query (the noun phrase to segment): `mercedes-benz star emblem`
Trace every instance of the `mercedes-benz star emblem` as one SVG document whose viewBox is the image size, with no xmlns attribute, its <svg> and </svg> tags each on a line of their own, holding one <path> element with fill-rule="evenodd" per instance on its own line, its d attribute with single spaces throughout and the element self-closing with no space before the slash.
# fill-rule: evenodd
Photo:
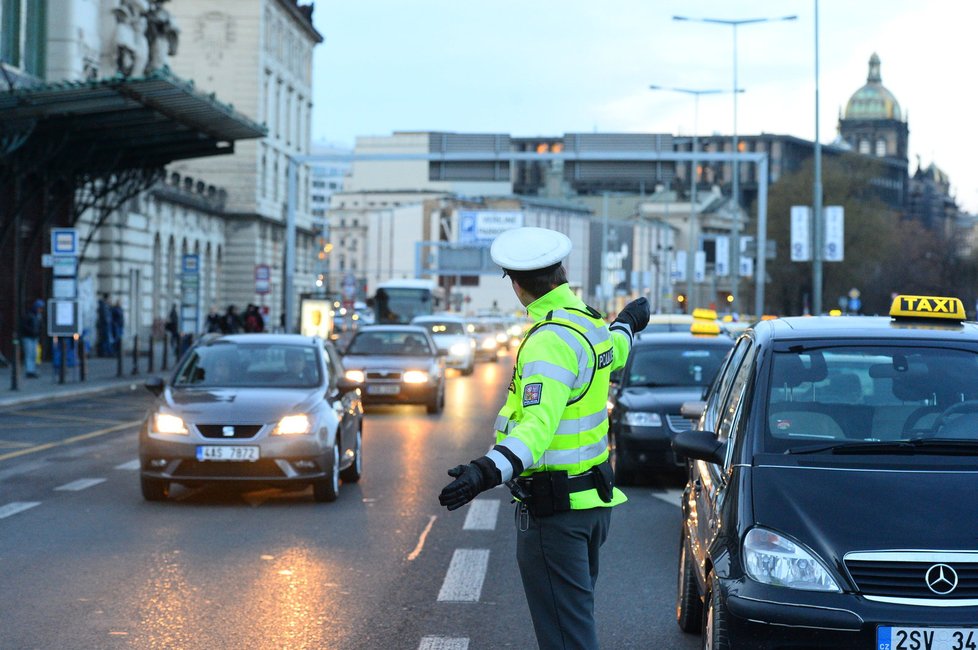
<svg viewBox="0 0 978 650">
<path fill-rule="evenodd" d="M 929 589 L 934 593 L 940 595 L 946 595 L 950 593 L 957 587 L 959 578 L 955 570 L 950 566 L 946 564 L 935 564 L 928 569 L 925 575 L 925 581 Z"/>
</svg>

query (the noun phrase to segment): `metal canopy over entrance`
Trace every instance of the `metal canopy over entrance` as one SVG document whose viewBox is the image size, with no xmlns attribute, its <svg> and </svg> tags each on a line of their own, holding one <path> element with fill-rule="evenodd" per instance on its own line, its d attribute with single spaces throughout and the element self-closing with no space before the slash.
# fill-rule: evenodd
<svg viewBox="0 0 978 650">
<path fill-rule="evenodd" d="M 293 291 L 296 260 L 296 201 L 298 165 L 322 162 L 394 161 L 417 160 L 438 162 L 599 161 L 745 162 L 756 164 L 758 181 L 757 214 L 757 250 L 766 251 L 768 178 L 769 156 L 764 152 L 727 153 L 707 152 L 613 151 L 571 151 L 539 153 L 510 151 L 498 152 L 377 153 L 363 154 L 329 154 L 289 157 L 288 178 L 284 297 L 284 312 L 287 325 L 295 322 L 295 313 Z M 766 271 L 765 255 L 757 255 L 754 310 L 758 316 L 764 312 L 764 299 Z"/>
</svg>

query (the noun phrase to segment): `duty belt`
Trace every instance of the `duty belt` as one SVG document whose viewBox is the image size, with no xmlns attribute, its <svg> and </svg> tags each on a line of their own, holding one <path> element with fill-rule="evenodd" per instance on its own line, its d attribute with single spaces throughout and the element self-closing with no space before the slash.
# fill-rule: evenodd
<svg viewBox="0 0 978 650">
<path fill-rule="evenodd" d="M 598 466 L 582 474 L 567 477 L 567 483 L 568 491 L 572 493 L 584 491 L 597 488 L 598 486 L 595 476 Z M 521 476 L 515 479 L 518 484 L 527 491 L 530 491 L 533 480 L 540 480 L 545 477 L 541 476 L 538 477 L 534 474 L 526 477 Z M 546 474 L 544 471 L 539 474 Z"/>
<path fill-rule="evenodd" d="M 601 500 L 606 503 L 611 503 L 613 496 L 613 472 L 609 462 L 605 461 L 582 474 L 569 477 L 566 471 L 547 471 L 539 472 L 527 477 L 519 477 L 506 483 L 515 499 L 521 502 L 533 516 L 546 516 L 571 509 L 570 494 L 596 489 Z"/>
</svg>

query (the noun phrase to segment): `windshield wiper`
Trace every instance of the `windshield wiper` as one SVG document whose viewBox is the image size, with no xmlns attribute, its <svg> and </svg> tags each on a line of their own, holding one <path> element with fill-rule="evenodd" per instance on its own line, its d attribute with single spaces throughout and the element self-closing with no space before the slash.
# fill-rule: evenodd
<svg viewBox="0 0 978 650">
<path fill-rule="evenodd" d="M 787 449 L 784 453 L 790 455 L 829 452 L 836 454 L 910 454 L 919 453 L 956 454 L 965 455 L 978 454 L 978 440 L 970 440 L 931 438 L 914 438 L 914 439 L 895 441 L 871 441 L 849 442 L 814 445 Z"/>
</svg>

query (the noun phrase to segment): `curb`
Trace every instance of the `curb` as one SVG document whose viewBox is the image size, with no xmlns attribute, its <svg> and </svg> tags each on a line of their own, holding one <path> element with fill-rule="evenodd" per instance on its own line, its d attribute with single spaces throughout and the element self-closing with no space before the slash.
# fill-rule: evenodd
<svg viewBox="0 0 978 650">
<path fill-rule="evenodd" d="M 60 390 L 56 389 L 39 393 L 15 395 L 5 395 L 0 398 L 0 409 L 4 409 L 29 404 L 55 399 L 79 397 L 101 393 L 116 391 L 126 388 L 140 387 L 141 382 L 135 382 L 129 379 L 119 379 L 110 383 L 93 386 L 87 386 Z"/>
</svg>

